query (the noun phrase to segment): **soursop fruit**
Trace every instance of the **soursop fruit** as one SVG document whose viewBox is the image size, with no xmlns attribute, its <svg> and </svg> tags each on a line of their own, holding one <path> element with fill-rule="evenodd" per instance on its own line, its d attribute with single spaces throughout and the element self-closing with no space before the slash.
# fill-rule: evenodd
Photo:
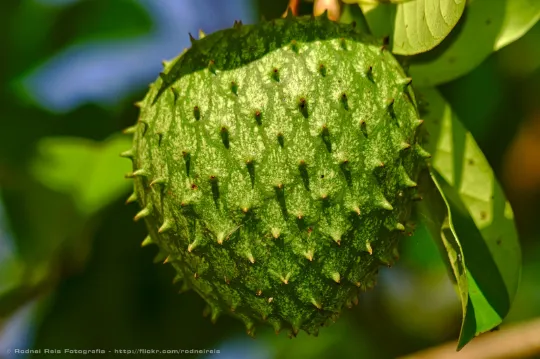
<svg viewBox="0 0 540 359">
<path fill-rule="evenodd" d="M 168 64 L 141 103 L 138 123 L 125 131 L 134 135 L 133 147 L 122 155 L 133 160 L 134 192 L 129 201 L 137 201 L 141 208 L 134 220 L 144 219 L 150 234 L 142 244 L 156 243 L 164 259 L 174 267 L 185 287 L 195 290 L 208 304 L 208 313 L 214 321 L 222 312 L 241 318 L 251 335 L 257 323 L 269 323 L 278 332 L 285 328 L 294 336 L 300 329 L 315 335 L 321 326 L 335 321 L 343 306 L 357 303 L 359 292 L 374 286 L 379 265 L 391 265 L 397 257 L 397 242 L 404 235 L 417 193 L 416 180 L 428 154 L 421 148 L 420 121 L 411 83 L 398 62 L 382 44 L 349 25 L 332 22 L 325 16 L 288 18 L 248 25 L 237 23 L 231 28 L 192 41 L 192 47 Z"/>
</svg>

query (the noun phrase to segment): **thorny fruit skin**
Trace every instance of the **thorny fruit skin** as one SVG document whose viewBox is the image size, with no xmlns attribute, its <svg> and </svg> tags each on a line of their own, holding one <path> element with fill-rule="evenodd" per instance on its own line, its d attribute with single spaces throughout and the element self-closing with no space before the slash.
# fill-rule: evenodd
<svg viewBox="0 0 540 359">
<path fill-rule="evenodd" d="M 419 119 L 410 80 L 390 53 L 351 25 L 333 23 L 324 16 L 313 18 L 288 18 L 246 26 L 236 22 L 233 28 L 192 40 L 192 47 L 169 64 L 140 104 L 141 113 L 138 123 L 125 131 L 134 135 L 133 148 L 122 155 L 133 159 L 134 193 L 128 201 L 138 201 L 141 208 L 135 219 L 144 218 L 150 234 L 142 244 L 157 243 L 163 259 L 174 266 L 185 287 L 194 289 L 208 302 L 208 312 L 214 321 L 223 311 L 242 319 L 251 335 L 257 322 L 269 323 L 277 332 L 287 328 L 293 336 L 301 329 L 316 335 L 319 327 L 336 319 L 343 306 L 357 302 L 358 292 L 374 286 L 379 265 L 391 265 L 397 257 L 397 241 L 405 232 L 417 191 L 415 180 L 427 154 L 420 146 Z"/>
</svg>

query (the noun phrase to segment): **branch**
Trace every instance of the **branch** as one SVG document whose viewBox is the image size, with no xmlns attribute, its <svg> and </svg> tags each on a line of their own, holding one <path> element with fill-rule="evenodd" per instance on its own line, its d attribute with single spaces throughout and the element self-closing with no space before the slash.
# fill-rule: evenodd
<svg viewBox="0 0 540 359">
<path fill-rule="evenodd" d="M 476 338 L 466 346 L 459 352 L 456 352 L 457 342 L 446 343 L 440 346 L 423 350 L 401 358 L 402 359 L 428 359 L 432 358 L 441 359 L 514 359 L 535 357 L 540 356 L 540 318 L 534 320 L 514 325 L 504 328 L 498 331 L 484 334 Z"/>
</svg>

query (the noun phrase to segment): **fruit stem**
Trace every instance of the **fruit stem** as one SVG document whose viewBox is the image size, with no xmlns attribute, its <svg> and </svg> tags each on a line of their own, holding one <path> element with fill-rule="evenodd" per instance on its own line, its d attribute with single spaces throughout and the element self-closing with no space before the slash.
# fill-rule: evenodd
<svg viewBox="0 0 540 359">
<path fill-rule="evenodd" d="M 300 0 L 289 0 L 288 6 L 282 16 L 284 18 L 286 18 L 289 11 L 290 10 L 294 16 L 298 16 L 298 12 Z"/>
</svg>

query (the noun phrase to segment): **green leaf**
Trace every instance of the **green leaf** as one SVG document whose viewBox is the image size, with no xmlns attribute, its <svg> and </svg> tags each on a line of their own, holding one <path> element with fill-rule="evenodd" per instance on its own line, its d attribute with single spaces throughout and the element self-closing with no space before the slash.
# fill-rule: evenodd
<svg viewBox="0 0 540 359">
<path fill-rule="evenodd" d="M 2 258 L 2 261 L 0 263 L 0 278 L 2 278 L 0 281 L 0 299 L 4 295 L 18 286 L 22 280 L 23 274 L 23 267 L 20 260 L 14 255 L 10 255 L 10 256 L 6 258 Z M 1 304 L 0 306 L 0 314 L 1 312 Z"/>
<path fill-rule="evenodd" d="M 399 248 L 400 257 L 399 264 L 407 268 L 422 276 L 427 273 L 446 273 L 446 270 L 453 270 L 450 267 L 446 268 L 444 264 L 449 265 L 445 260 L 447 256 L 446 251 L 441 251 L 438 245 L 443 244 L 433 240 L 434 237 L 432 229 L 422 218 L 430 217 L 434 210 L 420 212 L 417 222 L 414 227 L 414 238 L 410 241 L 401 241 Z M 424 204 L 428 202 L 424 193 L 423 196 L 424 200 L 418 203 L 417 210 Z M 419 181 L 419 186 L 422 186 L 422 181 Z"/>
<path fill-rule="evenodd" d="M 394 25 L 392 52 L 401 55 L 412 55 L 428 51 L 432 49 L 444 40 L 458 22 L 461 17 L 465 7 L 466 0 L 414 0 L 398 4 L 396 10 L 396 15 Z"/>
<path fill-rule="evenodd" d="M 523 36 L 527 31 L 531 29 L 540 18 L 540 1 L 536 0 L 506 0 L 506 14 L 502 29 L 503 30 L 499 35 L 495 46 L 495 50 L 498 50 Z"/>
<path fill-rule="evenodd" d="M 433 171 L 427 170 L 421 174 L 419 181 L 419 187 L 423 189 L 423 200 L 419 206 L 419 215 L 422 222 L 427 228 L 434 239 L 439 240 L 443 245 L 443 250 L 448 256 L 448 262 L 456 280 L 457 286 L 457 291 L 461 301 L 462 307 L 462 321 L 461 336 L 466 336 L 471 338 L 471 333 L 468 329 L 467 323 L 470 322 L 468 311 L 469 301 L 469 287 L 464 254 L 453 224 L 451 208 L 442 191 L 437 179 L 436 175 Z"/>
<path fill-rule="evenodd" d="M 359 2 L 359 5 L 363 13 L 372 35 L 382 38 L 393 34 L 393 24 L 395 16 L 396 8 L 395 4 L 374 4 Z"/>
<path fill-rule="evenodd" d="M 465 8 L 466 0 L 415 0 L 400 2 L 384 2 L 356 0 L 350 0 L 346 3 L 357 3 L 363 11 L 372 34 L 378 37 L 390 36 L 390 40 L 392 44 L 392 52 L 401 55 L 413 55 L 429 51 L 442 42 L 456 25 L 461 17 Z"/>
<path fill-rule="evenodd" d="M 354 5 L 347 4 L 343 4 L 342 12 L 339 21 L 341 23 L 349 24 L 355 21 L 357 25 L 357 28 L 366 33 L 370 33 L 369 27 L 367 21 L 359 7 L 353 4 Z"/>
<path fill-rule="evenodd" d="M 535 26 L 517 41 L 499 51 L 498 58 L 499 71 L 503 72 L 508 76 L 522 79 L 531 75 L 540 68 L 540 46 L 537 45 L 540 43 L 540 23 L 537 23 Z"/>
<path fill-rule="evenodd" d="M 85 139 L 70 137 L 51 137 L 42 139 L 38 144 L 38 156 L 31 165 L 30 170 L 36 179 L 46 186 L 54 190 L 71 195 L 79 211 L 85 215 L 93 214 L 127 192 L 131 184 L 123 176 L 132 169 L 128 160 L 119 157 L 119 153 L 125 151 L 131 147 L 131 139 L 120 133 L 100 143 Z"/>
<path fill-rule="evenodd" d="M 460 348 L 476 335 L 490 330 L 500 324 L 508 312 L 517 290 L 521 269 L 521 252 L 512 210 L 489 164 L 471 135 L 460 122 L 450 107 L 435 89 L 422 89 L 421 98 L 429 106 L 426 121 L 428 136 L 427 148 L 433 155 L 432 162 L 433 176 L 449 206 L 454 233 L 461 244 L 463 251 L 463 260 L 466 265 L 469 297 L 464 324 L 459 343 Z"/>
<path fill-rule="evenodd" d="M 14 234 L 17 256 L 10 262 L 0 266 L 0 276 L 8 275 L 11 281 L 0 281 L 0 317 L 7 317 L 21 306 L 55 287 L 65 269 L 75 270 L 85 264 L 90 249 L 90 245 L 97 221 L 94 214 L 127 192 L 131 184 L 123 175 L 131 169 L 128 160 L 121 158 L 118 154 L 131 147 L 131 139 L 127 136 L 118 134 L 100 143 L 76 137 L 46 137 L 38 142 L 37 154 L 28 168 L 30 173 L 15 173 L 10 174 L 15 178 L 3 191 L 7 212 Z"/>
<path fill-rule="evenodd" d="M 410 63 L 409 72 L 417 86 L 432 86 L 451 81 L 473 70 L 492 53 L 520 37 L 536 23 L 540 16 L 540 2 L 535 0 L 470 0 L 462 20 L 458 24 L 452 34 L 443 41 L 440 45 L 430 52 L 414 56 L 408 59 Z"/>
</svg>

